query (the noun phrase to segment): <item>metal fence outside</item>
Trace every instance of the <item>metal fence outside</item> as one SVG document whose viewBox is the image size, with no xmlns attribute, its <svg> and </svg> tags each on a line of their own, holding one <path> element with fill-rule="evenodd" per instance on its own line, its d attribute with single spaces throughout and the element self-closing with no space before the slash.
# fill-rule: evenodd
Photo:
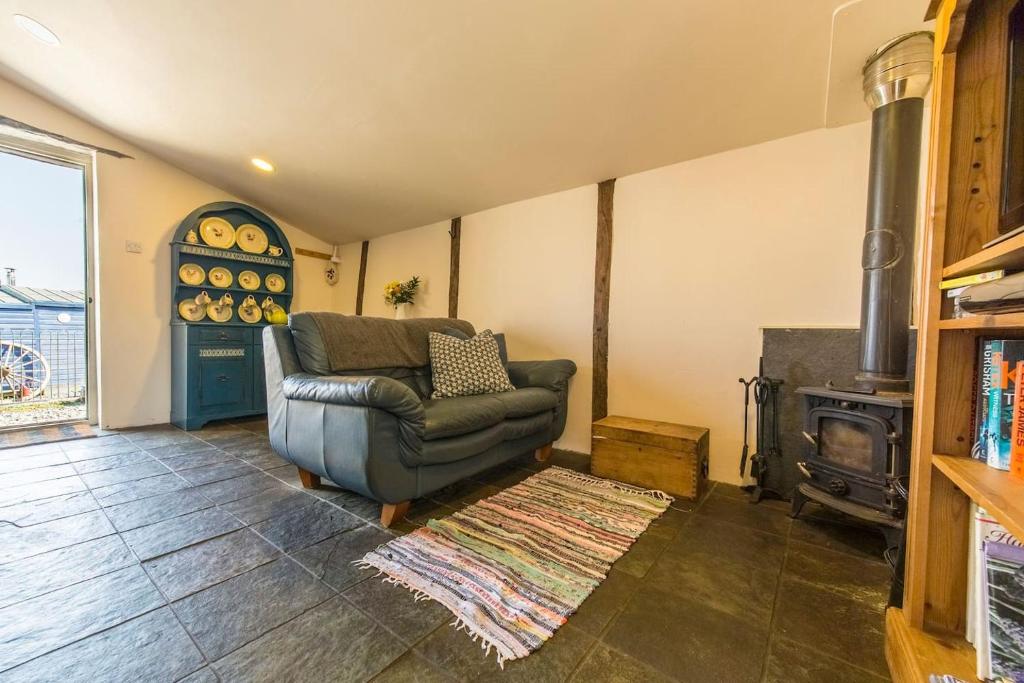
<svg viewBox="0 0 1024 683">
<path fill-rule="evenodd" d="M 29 328 L 0 328 L 0 404 L 59 401 L 85 398 L 87 367 L 85 330 L 81 328 L 58 330 L 36 330 Z"/>
</svg>

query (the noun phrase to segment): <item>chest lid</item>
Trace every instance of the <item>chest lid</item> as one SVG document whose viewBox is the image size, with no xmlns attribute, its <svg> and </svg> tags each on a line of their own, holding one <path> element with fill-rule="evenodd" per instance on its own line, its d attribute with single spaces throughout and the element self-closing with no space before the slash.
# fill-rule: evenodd
<svg viewBox="0 0 1024 683">
<path fill-rule="evenodd" d="M 709 430 L 705 428 L 674 423 L 619 416 L 609 416 L 593 423 L 593 436 L 601 437 L 680 451 L 692 451 L 697 443 L 708 438 Z"/>
</svg>

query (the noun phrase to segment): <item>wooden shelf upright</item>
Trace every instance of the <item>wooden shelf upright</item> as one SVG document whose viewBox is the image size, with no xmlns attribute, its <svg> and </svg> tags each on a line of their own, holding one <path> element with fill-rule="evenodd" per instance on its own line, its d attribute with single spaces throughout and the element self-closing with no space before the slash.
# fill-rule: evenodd
<svg viewBox="0 0 1024 683">
<path fill-rule="evenodd" d="M 906 580 L 903 609 L 890 608 L 886 617 L 886 655 L 893 681 L 921 683 L 931 674 L 952 674 L 966 681 L 975 681 L 975 649 L 965 640 L 969 502 L 974 500 L 1019 537 L 1024 531 L 1024 484 L 970 458 L 972 396 L 978 340 L 986 336 L 1024 336 L 1024 314 L 985 316 L 957 320 L 943 319 L 941 279 L 999 268 L 1024 270 L 1024 237 L 1019 236 L 983 250 L 982 245 L 998 236 L 1006 93 L 1008 16 L 1018 0 L 932 0 L 927 17 L 937 19 L 929 147 L 927 209 L 918 290 L 920 298 L 911 491 L 908 513 Z"/>
</svg>

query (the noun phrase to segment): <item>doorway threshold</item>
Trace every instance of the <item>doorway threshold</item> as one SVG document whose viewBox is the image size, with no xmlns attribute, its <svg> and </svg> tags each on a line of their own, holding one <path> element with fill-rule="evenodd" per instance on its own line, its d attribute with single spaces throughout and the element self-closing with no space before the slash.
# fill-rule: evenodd
<svg viewBox="0 0 1024 683">
<path fill-rule="evenodd" d="M 58 422 L 28 427 L 13 427 L 0 430 L 0 450 L 87 438 L 91 438 L 97 435 L 93 427 L 85 420 Z"/>
</svg>

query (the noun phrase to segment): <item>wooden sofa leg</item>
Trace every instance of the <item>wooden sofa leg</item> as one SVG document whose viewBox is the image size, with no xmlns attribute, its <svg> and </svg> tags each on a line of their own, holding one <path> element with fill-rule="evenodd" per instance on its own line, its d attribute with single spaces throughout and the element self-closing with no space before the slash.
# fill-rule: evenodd
<svg viewBox="0 0 1024 683">
<path fill-rule="evenodd" d="M 320 487 L 320 477 L 300 467 L 297 467 L 300 480 L 304 488 L 309 489 L 316 489 Z"/>
<path fill-rule="evenodd" d="M 547 461 L 550 457 L 552 452 L 552 444 L 549 443 L 535 450 L 535 459 L 539 462 L 543 462 Z"/>
<path fill-rule="evenodd" d="M 410 506 L 410 501 L 406 500 L 395 504 L 384 504 L 382 508 L 380 520 L 383 527 L 387 528 L 392 526 L 393 524 L 401 522 L 405 518 Z"/>
</svg>

